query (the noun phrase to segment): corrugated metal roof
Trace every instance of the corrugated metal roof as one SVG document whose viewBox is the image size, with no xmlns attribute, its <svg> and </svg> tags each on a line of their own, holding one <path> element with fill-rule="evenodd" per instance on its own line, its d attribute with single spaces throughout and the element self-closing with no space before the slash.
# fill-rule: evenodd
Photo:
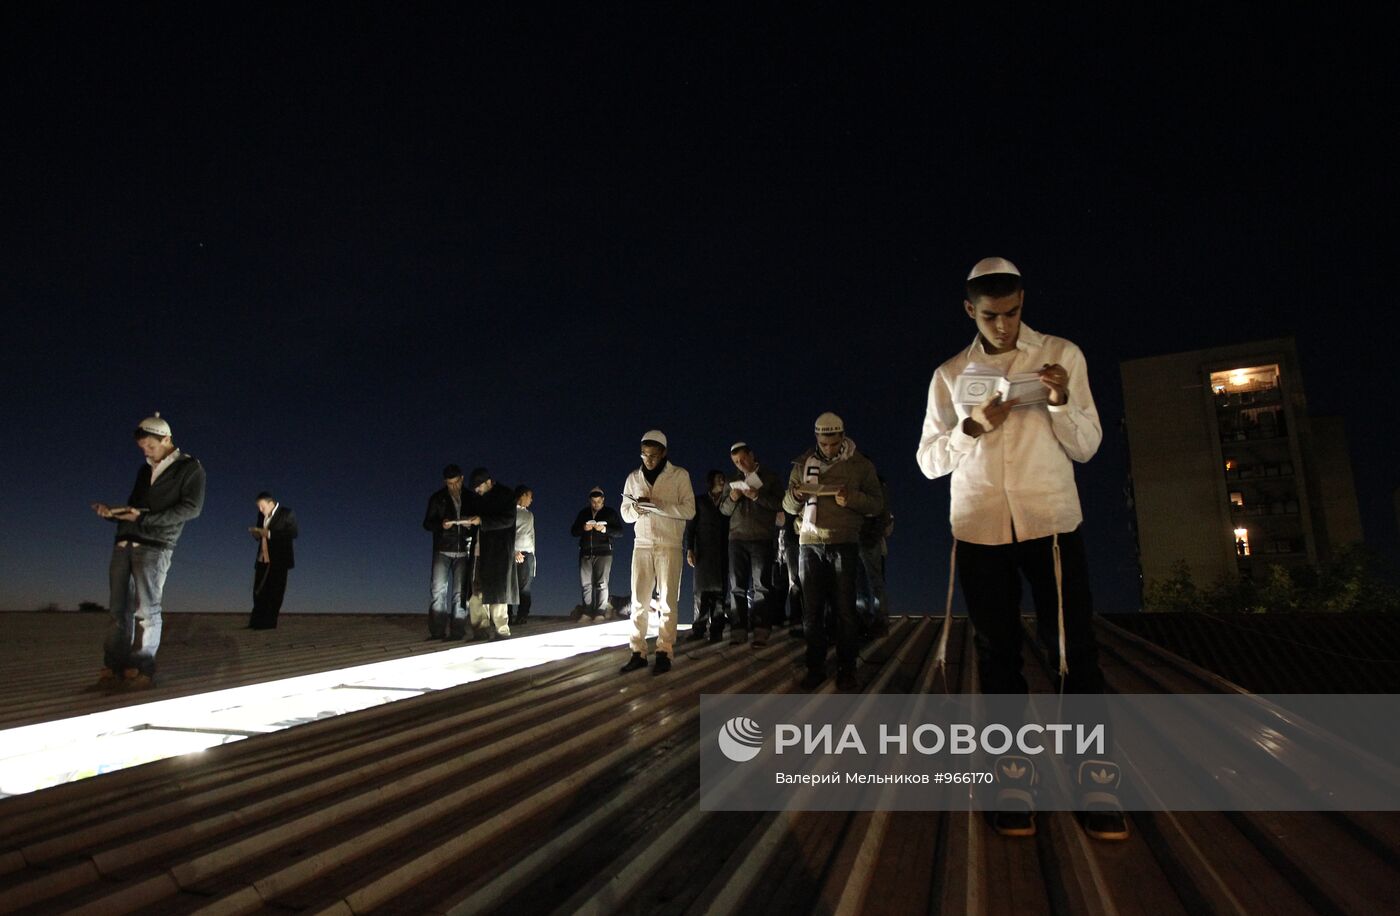
<svg viewBox="0 0 1400 916">
<path fill-rule="evenodd" d="M 618 675 L 619 649 L 569 659 L 228 745 L 0 801 L 0 911 L 161 913 L 289 911 L 320 913 L 616 912 L 1069 913 L 1372 913 L 1400 911 L 1400 824 L 1393 815 L 1134 813 L 1132 839 L 1111 845 L 1088 840 L 1070 813 L 1041 812 L 1037 838 L 1019 841 L 998 836 L 978 813 L 712 813 L 698 809 L 698 697 L 703 692 L 794 691 L 803 644 L 780 637 L 764 650 L 707 645 L 683 653 L 670 676 Z M 1230 689 L 1216 677 L 1106 622 L 1100 629 L 1109 686 L 1120 691 Z M 939 620 L 898 620 L 890 637 L 865 647 L 860 674 L 862 690 L 902 693 L 944 689 L 931 664 Z M 967 627 L 958 619 L 950 643 L 949 688 L 967 691 L 975 681 Z M 1032 691 L 1049 691 L 1049 673 L 1031 660 Z"/>
</svg>

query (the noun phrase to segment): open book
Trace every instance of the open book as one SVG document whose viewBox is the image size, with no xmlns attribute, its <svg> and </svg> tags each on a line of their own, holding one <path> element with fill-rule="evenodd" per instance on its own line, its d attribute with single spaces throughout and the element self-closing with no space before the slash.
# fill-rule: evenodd
<svg viewBox="0 0 1400 916">
<path fill-rule="evenodd" d="M 840 486 L 829 484 L 822 484 L 816 481 L 810 481 L 798 485 L 793 489 L 797 495 L 808 498 L 815 497 L 834 496 L 841 490 Z"/>
<path fill-rule="evenodd" d="M 955 380 L 952 396 L 954 402 L 970 408 L 984 403 L 994 396 L 999 396 L 1002 401 L 1018 399 L 1017 408 L 1047 402 L 1048 392 L 1037 372 L 1026 372 L 1003 375 L 994 367 L 971 362 Z"/>
</svg>

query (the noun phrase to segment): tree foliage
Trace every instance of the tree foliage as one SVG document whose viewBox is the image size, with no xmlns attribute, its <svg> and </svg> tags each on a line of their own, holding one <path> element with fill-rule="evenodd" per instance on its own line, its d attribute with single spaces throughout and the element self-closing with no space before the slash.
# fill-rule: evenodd
<svg viewBox="0 0 1400 916">
<path fill-rule="evenodd" d="M 1174 563 L 1169 578 L 1148 581 L 1143 594 L 1143 609 L 1154 611 L 1190 611 L 1212 613 L 1282 613 L 1300 611 L 1383 613 L 1400 613 L 1400 591 L 1390 570 L 1385 568 L 1379 557 L 1361 544 L 1338 547 L 1327 562 L 1318 567 L 1269 565 L 1256 578 L 1220 579 L 1203 589 L 1195 583 L 1189 566 L 1183 559 Z"/>
</svg>

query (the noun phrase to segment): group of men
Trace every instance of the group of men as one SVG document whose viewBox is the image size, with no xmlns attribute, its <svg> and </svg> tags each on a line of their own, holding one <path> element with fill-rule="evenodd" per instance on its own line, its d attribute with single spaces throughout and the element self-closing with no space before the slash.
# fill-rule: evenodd
<svg viewBox="0 0 1400 916">
<path fill-rule="evenodd" d="M 1063 691 L 1100 697 L 1104 687 L 1092 627 L 1092 606 L 1073 463 L 1089 461 L 1103 436 L 1081 351 L 1071 341 L 1036 332 L 1021 321 L 1025 295 L 1019 268 L 1004 258 L 987 258 L 975 264 L 965 280 L 964 311 L 977 327 L 972 343 L 936 369 L 930 383 L 916 462 L 929 479 L 950 476 L 954 562 L 974 630 L 981 692 L 1013 699 L 1024 695 L 1020 606 L 1022 576 L 1030 584 L 1040 637 Z M 651 670 L 660 675 L 672 669 L 682 568 L 695 568 L 696 638 L 719 639 L 728 622 L 732 641 L 763 646 L 782 614 L 772 606 L 772 571 L 784 565 L 801 600 L 807 666 L 802 686 L 811 690 L 826 681 L 828 644 L 834 641 L 839 689 L 855 687 L 857 578 L 883 553 L 871 533 L 888 530 L 885 489 L 871 461 L 857 450 L 840 417 L 827 411 L 814 424 L 815 443 L 794 462 L 785 484 L 743 440 L 730 446 L 734 475 L 711 472 L 698 506 L 688 473 L 669 461 L 667 435 L 653 428 L 640 438 L 640 464 L 623 483 L 621 513 L 606 506 L 604 490 L 595 487 L 571 529 L 580 546 L 581 619 L 592 621 L 608 614 L 607 587 L 614 541 L 634 526 L 630 605 L 634 629 L 623 674 L 648 667 L 648 611 L 654 601 L 660 619 Z M 529 584 L 535 569 L 530 489 L 499 487 L 484 467 L 467 476 L 450 464 L 422 522 L 434 536 L 430 639 L 463 639 L 471 628 L 500 639 L 529 618 Z M 198 461 L 174 447 L 168 423 L 156 415 L 140 423 L 134 435 L 145 459 L 125 506 L 92 505 L 98 516 L 118 523 L 109 574 L 113 622 L 106 641 L 101 683 L 150 686 L 161 635 L 161 591 L 182 526 L 201 512 L 206 477 Z M 257 500 L 254 627 L 274 626 L 291 559 L 296 517 L 265 492 Z M 1034 834 L 1033 764 L 1020 757 L 998 768 L 997 830 L 1008 835 Z M 1097 803 L 1085 815 L 1085 827 L 1097 838 L 1122 839 L 1128 830 L 1112 792 L 1122 778 L 1111 761 L 1083 761 L 1078 776 L 1093 772 Z M 983 375 L 1037 379 L 1041 388 L 1027 395 L 969 400 L 960 380 L 973 369 Z M 870 576 L 876 631 L 884 633 L 883 578 Z M 723 614 L 725 588 L 732 595 L 732 613 Z"/>
<path fill-rule="evenodd" d="M 444 486 L 429 498 L 422 526 L 434 536 L 428 640 L 458 641 L 471 637 L 510 638 L 512 627 L 527 624 L 531 607 L 531 585 L 536 568 L 532 488 L 522 485 L 513 490 L 497 483 L 486 468 L 475 468 L 468 479 L 457 464 L 448 464 L 443 471 Z"/>
</svg>

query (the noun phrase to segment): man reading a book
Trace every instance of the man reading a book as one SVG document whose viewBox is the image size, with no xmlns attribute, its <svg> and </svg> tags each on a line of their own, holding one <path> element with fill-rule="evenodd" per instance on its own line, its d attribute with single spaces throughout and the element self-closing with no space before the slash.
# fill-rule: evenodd
<svg viewBox="0 0 1400 916">
<path fill-rule="evenodd" d="M 1092 605 L 1073 462 L 1087 462 L 1098 450 L 1102 435 L 1082 352 L 1071 341 L 1037 332 L 1022 322 L 1024 295 L 1020 271 L 1006 258 L 987 258 L 974 265 L 966 281 L 964 308 L 978 330 L 971 344 L 940 366 L 931 379 L 917 462 L 928 479 L 951 475 L 951 519 L 957 573 L 975 632 L 981 692 L 990 695 L 1025 695 L 1028 687 L 1022 672 L 1021 579 L 1028 581 L 1036 613 L 1038 635 L 1059 673 L 1055 686 L 1067 693 L 1100 695 L 1104 689 L 1092 626 Z M 993 824 L 1005 835 L 1032 835 L 1035 827 L 1030 793 L 1035 768 L 1027 763 L 1009 766 L 1025 783 L 1002 792 L 1026 802 L 997 812 Z M 1090 834 L 1105 839 L 1126 838 L 1126 823 L 1117 804 L 1100 804 L 1084 818 Z M 1095 774 L 1112 773 L 1110 789 L 1118 785 L 1117 769 L 1112 763 L 1095 761 Z M 1018 715 L 1022 700 L 1009 698 L 1001 707 L 1011 717 Z M 1026 393 L 1017 398 L 1002 395 L 1012 388 Z M 1003 382 L 989 387 L 986 380 L 999 375 Z M 969 393 L 986 393 L 983 400 L 972 400 Z M 969 385 L 970 374 L 983 383 Z"/>
</svg>

